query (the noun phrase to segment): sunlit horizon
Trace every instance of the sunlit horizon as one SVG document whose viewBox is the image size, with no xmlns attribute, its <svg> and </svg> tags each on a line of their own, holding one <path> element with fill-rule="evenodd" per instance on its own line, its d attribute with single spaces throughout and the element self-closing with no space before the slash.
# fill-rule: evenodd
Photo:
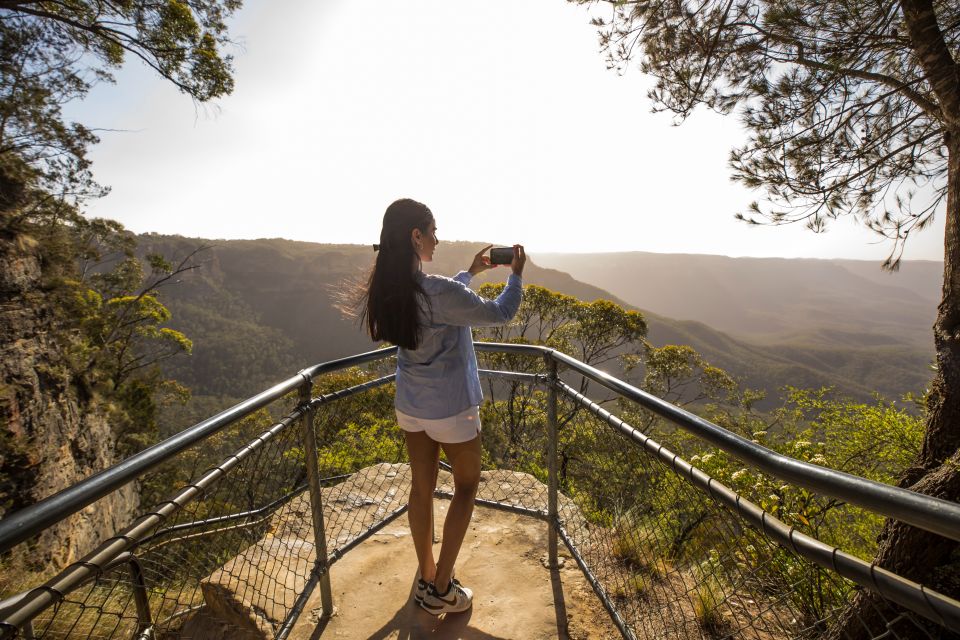
<svg viewBox="0 0 960 640">
<path fill-rule="evenodd" d="M 411 197 L 426 203 L 436 215 L 441 240 L 524 244 L 530 253 L 610 253 L 634 251 L 754 257 L 884 259 L 893 247 L 849 218 L 833 221 L 825 234 L 814 234 L 801 226 L 751 227 L 732 218 L 761 196 L 729 181 L 728 151 L 746 138 L 737 118 L 700 111 L 677 127 L 669 114 L 650 114 L 649 81 L 634 66 L 622 77 L 608 70 L 586 7 L 569 4 L 515 3 L 506 13 L 479 2 L 447 4 L 431 0 L 391 3 L 371 11 L 343 0 L 319 4 L 296 0 L 278 5 L 249 0 L 233 21 L 232 33 L 244 45 L 236 51 L 236 91 L 212 107 L 197 106 L 133 59 L 119 72 L 117 85 L 98 85 L 85 102 L 67 105 L 67 116 L 104 131 L 91 153 L 95 178 L 113 192 L 87 205 L 88 215 L 117 219 L 131 230 L 216 239 L 283 238 L 321 243 L 366 245 L 377 241 L 383 210 L 396 198 Z M 908 240 L 904 259 L 943 260 L 943 211 L 931 227 Z"/>
</svg>

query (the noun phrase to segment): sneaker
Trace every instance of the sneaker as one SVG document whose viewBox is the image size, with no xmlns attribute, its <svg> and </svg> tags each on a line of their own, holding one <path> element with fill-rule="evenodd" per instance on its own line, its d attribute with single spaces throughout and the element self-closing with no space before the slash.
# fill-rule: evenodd
<svg viewBox="0 0 960 640">
<path fill-rule="evenodd" d="M 455 578 L 451 578 L 447 593 L 439 594 L 434 584 L 429 584 L 423 600 L 419 605 L 425 610 L 433 615 L 438 616 L 444 613 L 452 613 L 464 611 L 471 607 L 473 594 L 471 590 L 461 585 Z"/>
</svg>

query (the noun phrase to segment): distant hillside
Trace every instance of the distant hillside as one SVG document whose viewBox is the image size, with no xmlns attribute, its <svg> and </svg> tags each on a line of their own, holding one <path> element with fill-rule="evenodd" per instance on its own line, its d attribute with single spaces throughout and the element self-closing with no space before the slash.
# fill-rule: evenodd
<svg viewBox="0 0 960 640">
<path fill-rule="evenodd" d="M 721 256 L 633 252 L 602 254 L 538 254 L 539 264 L 562 270 L 605 289 L 637 307 L 677 319 L 698 321 L 731 335 L 757 343 L 849 348 L 883 348 L 906 347 L 919 350 L 931 360 L 933 356 L 932 329 L 942 281 L 942 263 L 929 261 L 906 261 L 897 273 L 882 272 L 878 261 L 753 258 L 732 258 Z"/>
<path fill-rule="evenodd" d="M 140 252 L 160 252 L 172 259 L 180 258 L 200 245 L 213 245 L 201 254 L 202 268 L 188 274 L 180 284 L 164 289 L 165 301 L 174 314 L 173 326 L 184 331 L 195 342 L 194 355 L 169 362 L 168 372 L 194 390 L 199 397 L 221 397 L 223 402 L 249 395 L 308 365 L 376 348 L 356 323 L 348 321 L 333 306 L 337 289 L 346 279 L 363 279 L 375 256 L 369 246 L 316 244 L 278 239 L 217 241 L 148 234 L 140 237 Z M 808 387 L 832 385 L 856 397 L 867 398 L 874 389 L 894 399 L 906 391 L 920 391 L 928 381 L 927 356 L 916 349 L 891 346 L 836 348 L 751 343 L 725 334 L 699 322 L 673 320 L 663 315 L 646 312 L 653 344 L 688 343 L 714 363 L 740 377 L 751 387 L 767 389 L 772 397 L 783 384 Z M 524 280 L 586 300 L 605 298 L 634 309 L 610 292 L 574 278 L 569 273 L 540 267 L 540 256 L 530 256 Z M 425 266 L 427 271 L 450 275 L 469 265 L 472 256 L 484 243 L 443 243 L 438 249 L 435 262 Z M 502 267 L 476 278 L 474 284 L 505 279 L 509 269 Z"/>
</svg>

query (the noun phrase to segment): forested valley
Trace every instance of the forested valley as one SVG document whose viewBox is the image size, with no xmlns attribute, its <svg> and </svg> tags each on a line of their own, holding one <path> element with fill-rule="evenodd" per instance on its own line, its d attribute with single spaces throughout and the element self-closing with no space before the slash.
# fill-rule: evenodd
<svg viewBox="0 0 960 640">
<path fill-rule="evenodd" d="M 191 389 L 203 409 L 184 418 L 199 418 L 217 404 L 208 398 L 241 399 L 305 366 L 375 348 L 356 325 L 335 308 L 338 296 L 362 282 L 373 260 L 369 246 L 327 245 L 278 239 L 219 241 L 150 234 L 138 237 L 140 255 L 158 253 L 177 260 L 190 255 L 199 267 L 163 293 L 173 316 L 171 325 L 196 341 L 192 356 L 167 361 L 164 371 Z M 765 391 L 760 407 L 773 408 L 784 386 L 813 389 L 830 386 L 843 395 L 866 401 L 878 393 L 890 400 L 900 400 L 906 393 L 920 394 L 929 382 L 932 347 L 912 338 L 897 340 L 897 332 L 908 337 L 928 331 L 929 314 L 900 317 L 892 313 L 903 305 L 891 300 L 886 307 L 862 309 L 877 298 L 875 290 L 866 290 L 835 304 L 836 314 L 845 314 L 850 325 L 878 316 L 888 317 L 887 333 L 873 336 L 871 344 L 846 340 L 846 332 L 826 343 L 806 337 L 778 342 L 750 340 L 747 326 L 736 336 L 712 328 L 710 311 L 725 313 L 724 305 L 703 303 L 707 311 L 700 320 L 676 320 L 639 302 L 631 304 L 592 283 L 575 279 L 566 272 L 541 267 L 535 254 L 526 281 L 586 301 L 608 299 L 624 309 L 641 310 L 648 324 L 651 344 L 686 344 L 715 365 L 723 368 L 748 387 Z M 451 276 L 468 263 L 470 256 L 482 243 L 446 243 L 427 271 Z M 809 277 L 798 264 L 795 275 L 786 277 L 780 296 L 790 298 L 791 284 Z M 662 270 L 643 271 L 643 278 L 671 279 L 670 264 Z M 495 271 L 478 278 L 478 283 L 502 281 L 506 276 Z M 793 308 L 767 314 L 792 321 Z M 888 290 L 896 294 L 900 273 L 890 276 Z M 745 284 L 741 296 L 750 297 L 751 289 Z M 689 295 L 685 287 L 678 287 L 677 296 Z M 820 330 L 812 322 L 809 334 Z M 601 264 L 610 258 L 595 256 Z"/>
</svg>

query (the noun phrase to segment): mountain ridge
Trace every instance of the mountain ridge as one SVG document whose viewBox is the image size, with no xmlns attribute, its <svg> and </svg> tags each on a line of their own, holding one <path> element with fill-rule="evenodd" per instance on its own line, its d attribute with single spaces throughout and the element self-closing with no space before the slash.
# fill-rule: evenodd
<svg viewBox="0 0 960 640">
<path fill-rule="evenodd" d="M 848 260 L 796 258 L 738 258 L 691 254 L 656 254 L 648 252 L 623 252 L 607 254 L 544 254 L 537 257 L 542 265 L 562 270 L 605 289 L 632 304 L 678 320 L 697 319 L 716 329 L 755 343 L 811 342 L 827 346 L 848 347 L 851 340 L 863 335 L 862 346 L 903 345 L 933 353 L 932 326 L 940 293 L 942 263 L 931 261 L 906 261 L 898 273 L 883 272 L 877 262 Z"/>
<path fill-rule="evenodd" d="M 347 281 L 361 282 L 374 261 L 372 247 L 361 245 L 326 244 L 278 239 L 208 241 L 204 239 L 146 234 L 139 237 L 140 253 L 159 252 L 171 259 L 182 257 L 200 245 L 211 245 L 198 256 L 204 267 L 188 274 L 179 285 L 165 289 L 163 299 L 174 315 L 171 325 L 195 340 L 194 356 L 168 362 L 166 372 L 194 389 L 198 395 L 238 398 L 250 395 L 308 365 L 376 348 L 355 321 L 348 320 L 334 306 Z M 839 391 L 865 401 L 875 390 L 892 399 L 908 391 L 921 391 L 928 381 L 927 355 L 908 345 L 863 346 L 838 350 L 831 344 L 759 344 L 719 331 L 701 321 L 675 319 L 630 302 L 605 289 L 560 270 L 541 265 L 538 255 L 528 259 L 524 284 L 537 284 L 587 301 L 602 298 L 645 312 L 652 344 L 689 344 L 714 365 L 726 369 L 752 388 L 765 388 L 771 397 L 785 384 L 801 387 L 835 386 Z M 438 248 L 435 261 L 424 265 L 424 271 L 452 275 L 469 265 L 473 254 L 486 245 L 480 242 L 444 242 Z M 504 280 L 509 271 L 502 267 L 475 277 L 473 285 Z"/>
</svg>

